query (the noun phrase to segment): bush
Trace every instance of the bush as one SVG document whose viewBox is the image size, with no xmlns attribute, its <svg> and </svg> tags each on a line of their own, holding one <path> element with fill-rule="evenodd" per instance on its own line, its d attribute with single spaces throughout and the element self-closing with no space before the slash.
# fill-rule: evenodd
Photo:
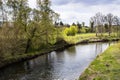
<svg viewBox="0 0 120 80">
<path fill-rule="evenodd" d="M 80 33 L 86 33 L 86 29 L 83 27 L 80 29 Z"/>
<path fill-rule="evenodd" d="M 4 26 L 4 28 L 3 26 L 1 30 L 0 31 L 0 55 L 1 55 L 0 59 L 2 59 L 9 56 L 15 56 L 21 54 L 25 52 L 26 42 L 26 38 L 25 40 L 24 35 L 19 34 L 18 36 L 17 32 L 19 31 L 14 32 L 16 31 L 12 28 Z"/>
<path fill-rule="evenodd" d="M 77 34 L 78 30 L 79 29 L 75 26 L 71 26 L 70 28 L 66 28 L 64 31 L 64 34 L 68 36 L 75 36 Z"/>
</svg>

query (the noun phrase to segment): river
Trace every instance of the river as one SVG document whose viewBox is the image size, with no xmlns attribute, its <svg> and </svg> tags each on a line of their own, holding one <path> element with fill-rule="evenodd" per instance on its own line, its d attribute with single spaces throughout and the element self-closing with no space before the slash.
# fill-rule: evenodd
<svg viewBox="0 0 120 80">
<path fill-rule="evenodd" d="M 76 45 L 72 47 L 69 47 L 69 48 L 62 51 L 54 51 L 48 54 L 38 57 L 37 58 L 22 62 L 14 64 L 11 65 L 1 70 L 0 71 L 0 80 L 74 80 L 79 78 L 79 77 L 90 64 L 96 57 L 99 54 L 106 50 L 110 45 L 116 43 L 114 42 L 110 43 L 106 42 L 108 43 L 96 43 L 82 44 Z"/>
</svg>

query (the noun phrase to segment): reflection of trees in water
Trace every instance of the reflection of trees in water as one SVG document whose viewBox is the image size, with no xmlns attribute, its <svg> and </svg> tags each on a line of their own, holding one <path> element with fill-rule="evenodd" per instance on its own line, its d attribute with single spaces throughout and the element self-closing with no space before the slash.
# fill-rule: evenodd
<svg viewBox="0 0 120 80">
<path fill-rule="evenodd" d="M 108 43 L 96 43 L 96 48 L 95 48 L 95 52 L 97 57 L 97 54 L 99 54 L 102 53 L 106 49 L 106 47 L 104 47 L 106 45 L 107 47 L 110 46 L 112 43 L 111 42 L 108 42 Z M 105 49 L 104 48 L 105 48 Z"/>
<path fill-rule="evenodd" d="M 6 67 L 6 68 L 1 70 L 0 73 L 0 80 L 18 80 L 18 78 L 23 76 L 27 73 L 26 72 L 24 68 L 24 63 L 18 63 L 16 64 L 9 66 L 11 67 Z"/>
<path fill-rule="evenodd" d="M 25 64 L 26 68 L 25 66 L 26 72 L 31 71 L 30 73 L 34 75 L 30 76 L 31 77 L 35 80 L 39 80 L 37 79 L 44 80 L 42 79 L 47 80 L 52 80 L 53 74 L 52 74 L 54 70 L 53 63 L 52 65 L 53 58 L 51 54 L 48 54 L 44 55 L 39 57 L 41 58 L 35 59 L 25 63 L 26 65 Z M 29 80 L 29 77 L 28 78 Z"/>
<path fill-rule="evenodd" d="M 101 54 L 103 50 L 102 47 L 102 43 L 96 43 L 96 46 L 95 51 L 96 57 L 100 52 Z"/>
<path fill-rule="evenodd" d="M 65 58 L 65 54 L 64 51 L 56 51 L 56 56 L 57 60 L 60 60 L 61 58 L 64 59 Z"/>
<path fill-rule="evenodd" d="M 37 80 L 41 78 L 41 80 L 52 80 L 53 77 L 54 65 L 52 62 L 53 62 L 53 58 L 51 54 L 47 54 L 40 57 L 40 58 L 27 61 L 23 62 L 24 63 L 19 63 L 12 66 L 4 69 L 0 71 L 0 80 L 20 80 L 22 78 L 30 80 L 28 79 L 32 80 L 30 79 L 33 78 L 33 80 Z M 31 74 L 33 75 L 28 75 Z"/>
<path fill-rule="evenodd" d="M 76 47 L 74 46 L 72 47 L 71 47 L 65 50 L 67 51 L 68 55 L 73 56 L 77 55 L 76 54 Z"/>
<path fill-rule="evenodd" d="M 72 47 L 70 47 L 66 49 L 63 51 L 56 51 L 56 57 L 59 62 L 60 60 L 62 64 L 61 58 L 62 60 L 66 59 L 66 56 L 75 56 L 76 54 L 76 47 L 74 46 Z"/>
<path fill-rule="evenodd" d="M 38 78 L 42 78 L 40 79 L 43 80 L 43 79 L 46 80 L 52 80 L 53 74 L 52 74 L 54 70 L 54 68 L 53 63 L 52 63 L 54 59 L 53 60 L 52 54 L 47 54 L 42 56 L 41 55 L 42 59 L 39 58 L 39 61 L 37 63 L 38 67 L 36 67 L 35 71 L 38 71 L 38 74 L 35 74 L 40 77 Z M 41 62 L 42 61 L 44 62 Z M 42 63 L 39 63 L 40 62 Z M 36 64 L 36 63 L 35 62 L 35 64 Z M 33 74 L 34 74 L 34 73 L 33 72 Z M 37 79 L 37 78 L 36 77 L 36 79 Z"/>
<path fill-rule="evenodd" d="M 37 64 L 36 63 L 37 67 L 35 66 L 36 69 L 33 72 L 32 74 L 35 74 L 35 76 L 33 76 L 34 77 L 34 79 L 39 79 L 42 80 L 42 79 L 47 79 L 49 77 L 51 79 L 51 69 L 52 69 L 52 66 L 51 66 L 51 56 L 49 54 L 47 54 L 42 57 L 42 60 L 39 58 L 40 60 L 37 62 Z M 44 62 L 40 62 L 40 60 Z M 39 62 L 40 62 L 40 63 Z"/>
<path fill-rule="evenodd" d="M 30 73 L 32 71 L 33 65 L 35 64 L 35 60 L 32 61 L 26 61 L 26 62 L 24 62 L 24 68 L 27 73 Z M 34 64 L 33 64 L 34 63 Z"/>
<path fill-rule="evenodd" d="M 44 70 L 40 72 L 42 72 L 42 76 L 41 74 L 40 77 L 42 79 L 48 80 L 52 80 L 53 74 L 52 74 L 54 70 L 54 68 L 53 63 L 52 63 L 54 59 L 53 60 L 52 54 L 46 54 L 45 57 L 45 63 L 42 70 Z"/>
</svg>

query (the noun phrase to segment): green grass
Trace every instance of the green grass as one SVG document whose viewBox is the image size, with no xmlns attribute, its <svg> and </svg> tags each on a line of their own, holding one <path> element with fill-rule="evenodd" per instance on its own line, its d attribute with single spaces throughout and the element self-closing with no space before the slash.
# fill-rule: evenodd
<svg viewBox="0 0 120 80">
<path fill-rule="evenodd" d="M 112 46 L 111 46 L 102 54 L 97 57 L 85 71 L 80 77 L 80 80 L 120 80 L 120 43 L 119 43 L 117 44 L 116 44 Z"/>
<path fill-rule="evenodd" d="M 108 33 L 104 33 L 101 37 L 100 33 L 98 37 L 97 38 L 95 33 L 85 33 L 83 34 L 77 34 L 74 36 L 65 36 L 64 34 L 64 40 L 70 44 L 75 44 L 82 41 L 86 40 L 91 41 L 93 40 L 94 42 L 94 39 L 106 39 L 111 40 L 109 39 L 113 40 L 113 38 L 117 38 L 116 37 L 114 33 L 112 34 L 110 35 L 112 36 L 108 36 Z"/>
<path fill-rule="evenodd" d="M 78 34 L 74 36 L 64 36 L 64 40 L 70 44 L 74 44 L 82 41 L 88 39 L 92 38 L 96 38 L 96 37 L 95 33 L 88 33 L 86 34 Z"/>
</svg>

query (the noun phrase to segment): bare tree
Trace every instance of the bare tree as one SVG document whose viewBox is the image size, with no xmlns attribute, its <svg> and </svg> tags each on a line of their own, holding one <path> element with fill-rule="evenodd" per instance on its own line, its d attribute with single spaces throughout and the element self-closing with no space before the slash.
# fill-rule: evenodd
<svg viewBox="0 0 120 80">
<path fill-rule="evenodd" d="M 93 33 L 94 31 L 94 21 L 90 21 L 91 32 Z"/>
<path fill-rule="evenodd" d="M 95 13 L 97 14 L 91 18 L 91 22 L 94 22 L 94 25 L 96 29 L 96 36 L 98 36 L 98 33 L 101 33 L 102 36 L 104 21 L 105 23 L 105 17 L 102 13 L 98 12 L 99 13 Z"/>
<path fill-rule="evenodd" d="M 114 24 L 115 24 L 117 28 L 116 27 L 117 36 L 120 37 L 120 18 L 117 16 L 115 16 L 114 19 Z"/>
<path fill-rule="evenodd" d="M 105 20 L 106 18 L 106 23 L 108 24 L 109 28 L 109 37 L 111 35 L 112 31 L 112 26 L 114 23 L 114 15 L 110 13 L 106 15 Z"/>
</svg>

